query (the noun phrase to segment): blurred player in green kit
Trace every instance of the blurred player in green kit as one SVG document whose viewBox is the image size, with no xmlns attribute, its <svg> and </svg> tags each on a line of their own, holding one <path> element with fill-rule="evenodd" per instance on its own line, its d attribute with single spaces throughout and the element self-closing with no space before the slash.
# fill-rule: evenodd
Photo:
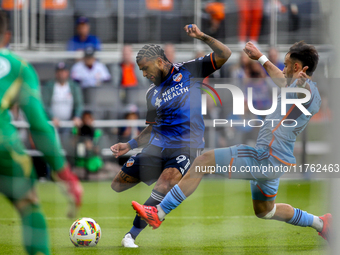
<svg viewBox="0 0 340 255">
<path fill-rule="evenodd" d="M 6 13 L 0 10 L 0 193 L 2 193 L 10 200 L 21 216 L 23 228 L 23 240 L 25 248 L 28 254 L 50 254 L 48 232 L 45 219 L 42 213 L 35 188 L 36 174 L 31 159 L 24 151 L 24 147 L 19 138 L 18 132 L 11 122 L 9 110 L 13 104 L 17 103 L 24 113 L 30 126 L 30 132 L 36 147 L 40 151 L 44 154 L 44 158 L 53 170 L 53 175 L 55 179 L 60 181 L 66 186 L 71 205 L 79 207 L 81 203 L 82 191 L 82 187 L 76 176 L 70 171 L 70 167 L 61 153 L 61 149 L 58 138 L 55 134 L 53 127 L 49 125 L 41 101 L 40 96 L 39 81 L 36 73 L 32 66 L 10 52 L 6 47 L 10 40 L 10 33 L 8 30 L 8 22 Z M 73 208 L 70 213 L 77 212 Z"/>
</svg>

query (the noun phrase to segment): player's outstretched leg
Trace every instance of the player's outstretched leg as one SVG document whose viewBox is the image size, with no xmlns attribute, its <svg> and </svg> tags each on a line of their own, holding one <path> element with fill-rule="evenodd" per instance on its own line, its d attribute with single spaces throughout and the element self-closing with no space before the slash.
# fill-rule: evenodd
<svg viewBox="0 0 340 255">
<path fill-rule="evenodd" d="M 22 219 L 23 232 L 24 244 L 26 250 L 28 254 L 33 255 L 37 254 L 46 255 L 50 254 L 49 244 L 49 240 L 46 222 L 41 210 L 37 197 L 35 190 L 31 190 L 26 197 L 14 203 L 15 206 L 19 212 Z"/>
<path fill-rule="evenodd" d="M 176 184 L 177 184 L 182 177 L 182 175 L 177 168 L 166 168 L 162 173 L 157 181 L 153 190 L 152 191 L 151 195 L 148 199 L 144 204 L 146 206 L 155 206 L 161 203 L 166 193 Z M 141 219 L 141 217 L 137 215 L 134 220 L 133 225 L 131 229 L 124 237 L 122 241 L 122 246 L 132 248 L 138 247 L 134 242 L 136 238 L 147 225 L 145 221 Z"/>
<path fill-rule="evenodd" d="M 132 248 L 136 248 L 139 246 L 135 244 L 135 240 L 137 237 L 141 232 L 147 225 L 147 223 L 143 220 L 142 220 L 140 216 L 136 215 L 135 220 L 134 218 L 133 226 L 129 232 L 125 235 L 122 241 L 122 245 L 123 247 Z M 155 189 L 153 189 L 151 195 L 144 204 L 145 205 L 154 206 L 160 203 L 163 199 L 165 195 Z"/>
<path fill-rule="evenodd" d="M 204 175 L 210 172 L 195 172 L 196 166 L 215 166 L 215 158 L 214 151 L 209 151 L 196 158 L 186 175 L 182 178 L 180 182 L 171 189 L 160 204 L 156 206 L 151 206 L 141 205 L 134 201 L 132 202 L 132 206 L 141 217 L 150 225 L 155 229 L 159 227 L 161 223 L 164 219 L 165 215 L 177 207 L 189 196 L 194 192 Z"/>
<path fill-rule="evenodd" d="M 257 217 L 264 219 L 273 219 L 281 221 L 285 221 L 286 223 L 298 226 L 305 227 L 311 227 L 315 229 L 325 240 L 329 241 L 329 236 L 331 220 L 332 217 L 330 213 L 320 217 L 310 214 L 297 208 L 293 208 L 291 205 L 287 204 L 279 203 L 275 204 L 274 200 L 272 201 L 267 201 L 253 200 L 253 204 L 255 213 Z"/>
<path fill-rule="evenodd" d="M 326 214 L 320 217 L 320 218 L 323 222 L 323 227 L 321 232 L 320 230 L 318 234 L 323 237 L 323 238 L 329 242 L 330 240 L 329 236 L 331 231 L 332 217 L 333 216 L 329 213 Z"/>
</svg>

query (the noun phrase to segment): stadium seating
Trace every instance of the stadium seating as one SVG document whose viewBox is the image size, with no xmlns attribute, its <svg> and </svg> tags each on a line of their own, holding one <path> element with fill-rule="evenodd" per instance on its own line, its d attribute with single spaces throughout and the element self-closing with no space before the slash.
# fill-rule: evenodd
<svg viewBox="0 0 340 255">
<path fill-rule="evenodd" d="M 113 88 L 111 84 L 105 84 L 99 87 L 92 87 L 83 89 L 83 93 L 84 103 L 88 109 L 93 109 L 93 112 L 95 119 L 104 119 L 108 118 L 108 112 L 110 112 L 110 118 L 117 118 L 119 111 L 121 111 L 119 95 L 119 89 Z"/>
<path fill-rule="evenodd" d="M 69 0 L 68 5 L 66 9 L 58 10 L 45 10 L 45 37 L 46 43 L 62 43 L 68 41 L 74 34 L 74 15 L 73 0 Z M 39 37 L 39 32 L 37 34 Z M 39 21 L 39 15 L 38 18 Z"/>
<path fill-rule="evenodd" d="M 185 43 L 193 41 L 185 33 L 182 29 L 185 24 L 195 23 L 195 1 L 191 0 L 174 0 L 174 5 L 173 10 L 167 11 L 147 10 L 145 0 L 129 0 L 124 2 L 124 43 L 143 43 L 147 42 L 164 43 L 170 42 L 177 43 Z M 117 43 L 118 11 L 118 0 L 69 0 L 67 9 L 61 10 L 47 10 L 45 22 L 46 30 L 46 43 L 56 43 L 65 42 L 74 34 L 74 21 L 80 15 L 85 15 L 90 19 L 91 27 L 91 33 L 96 35 L 100 38 L 102 42 L 108 44 Z M 322 37 L 319 36 L 322 31 L 323 18 L 319 2 L 321 0 L 297 0 L 293 3 L 297 4 L 299 11 L 298 17 L 300 26 L 297 31 L 289 31 L 289 25 L 293 22 L 289 14 L 289 10 L 285 13 L 278 12 L 278 36 L 277 41 L 282 44 L 292 43 L 299 36 L 303 35 L 311 43 L 319 43 Z M 222 32 L 223 38 L 226 43 L 238 43 L 238 7 L 234 0 L 224 0 L 226 7 L 226 15 L 223 25 Z M 264 0 L 265 9 L 263 14 L 262 27 L 259 40 L 260 43 L 269 43 L 270 21 L 269 0 Z M 210 19 L 209 15 L 202 11 L 201 15 L 202 30 L 206 31 Z M 287 7 L 293 2 L 288 0 L 281 0 L 282 4 Z M 202 0 L 202 10 L 206 2 Z M 39 30 L 39 21 L 37 27 Z"/>
<path fill-rule="evenodd" d="M 150 27 L 147 19 L 144 1 L 134 0 L 124 1 L 124 43 L 141 43 L 145 42 L 149 39 L 149 35 Z"/>
<path fill-rule="evenodd" d="M 117 38 L 117 17 L 116 13 L 117 7 L 117 1 L 99 0 L 94 1 L 92 0 L 75 0 L 74 8 L 76 16 L 85 16 L 89 18 L 91 27 L 91 33 L 99 37 L 102 42 L 106 43 L 111 42 L 111 43 L 116 42 Z"/>
<path fill-rule="evenodd" d="M 36 71 L 40 80 L 41 84 L 43 84 L 47 81 L 54 78 L 55 76 L 55 66 L 56 64 L 52 62 L 40 62 L 38 63 L 32 63 L 32 64 Z"/>
</svg>

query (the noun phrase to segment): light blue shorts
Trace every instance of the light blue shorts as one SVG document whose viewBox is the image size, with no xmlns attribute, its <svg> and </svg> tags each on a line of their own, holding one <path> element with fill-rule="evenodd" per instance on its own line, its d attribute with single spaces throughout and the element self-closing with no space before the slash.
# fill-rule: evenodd
<svg viewBox="0 0 340 255">
<path fill-rule="evenodd" d="M 286 166 L 269 154 L 269 147 L 254 148 L 246 145 L 237 145 L 231 147 L 218 149 L 214 149 L 216 165 L 215 172 L 227 174 L 230 179 L 243 179 L 250 180 L 252 196 L 253 201 L 254 200 L 270 201 L 275 200 L 279 185 L 279 179 L 284 173 L 281 168 Z"/>
</svg>

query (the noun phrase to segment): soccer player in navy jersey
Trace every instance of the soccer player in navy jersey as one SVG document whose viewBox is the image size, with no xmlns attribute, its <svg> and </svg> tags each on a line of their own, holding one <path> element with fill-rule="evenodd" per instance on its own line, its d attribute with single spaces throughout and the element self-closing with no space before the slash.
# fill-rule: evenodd
<svg viewBox="0 0 340 255">
<path fill-rule="evenodd" d="M 318 112 L 321 104 L 321 98 L 316 83 L 312 81 L 312 76 L 317 66 L 319 57 L 315 47 L 302 41 L 294 44 L 286 55 L 284 63 L 285 67 L 282 72 L 261 53 L 253 43 L 248 42 L 244 50 L 251 59 L 259 61 L 264 67 L 277 86 L 290 88 L 290 92 L 286 94 L 286 98 L 292 100 L 306 98 L 306 93 L 301 88 L 312 95 L 303 105 L 311 115 L 305 115 L 296 104 L 289 103 L 286 115 L 281 115 L 281 95 L 278 96 L 277 110 L 267 116 L 265 124 L 260 129 L 255 148 L 245 145 L 238 145 L 230 147 L 211 150 L 196 158 L 188 172 L 180 182 L 171 189 L 159 205 L 155 206 L 143 206 L 134 201 L 132 203 L 133 207 L 142 218 L 155 229 L 159 227 L 165 216 L 173 210 L 195 191 L 205 173 L 213 173 L 209 171 L 197 171 L 197 169 L 227 167 L 225 172 L 231 179 L 243 179 L 250 180 L 254 211 L 257 217 L 264 219 L 270 219 L 282 221 L 294 225 L 304 227 L 311 227 L 317 230 L 318 234 L 328 241 L 330 232 L 332 217 L 329 213 L 319 217 L 284 203 L 275 203 L 280 178 L 286 170 L 296 165 L 296 161 L 293 151 L 296 138 L 304 129 L 313 115 Z M 271 125 L 272 121 L 275 121 L 275 125 Z M 286 120 L 286 125 L 281 124 Z M 295 88 L 295 93 L 291 88 Z"/>
<path fill-rule="evenodd" d="M 146 128 L 142 131 L 140 135 L 126 143 L 118 143 L 111 147 L 114 156 L 118 157 L 137 147 L 143 147 L 142 152 L 129 158 L 111 184 L 112 189 L 117 192 L 121 192 L 134 186 L 141 181 L 149 185 L 156 182 L 150 197 L 146 200 L 145 205 L 158 205 L 170 189 L 181 180 L 188 170 L 191 163 L 204 147 L 204 122 L 201 113 L 201 96 L 200 83 L 190 80 L 194 78 L 205 78 L 221 67 L 231 55 L 230 49 L 219 41 L 203 33 L 194 23 L 183 27 L 190 37 L 198 39 L 204 42 L 214 51 L 203 57 L 179 64 L 173 64 L 166 57 L 162 48 L 157 45 L 145 45 L 137 54 L 136 61 L 144 76 L 153 82 L 146 94 L 147 106 Z M 140 217 L 136 216 L 131 229 L 124 237 L 122 241 L 122 247 L 138 247 L 135 243 L 136 236 L 148 225 Z"/>
</svg>

